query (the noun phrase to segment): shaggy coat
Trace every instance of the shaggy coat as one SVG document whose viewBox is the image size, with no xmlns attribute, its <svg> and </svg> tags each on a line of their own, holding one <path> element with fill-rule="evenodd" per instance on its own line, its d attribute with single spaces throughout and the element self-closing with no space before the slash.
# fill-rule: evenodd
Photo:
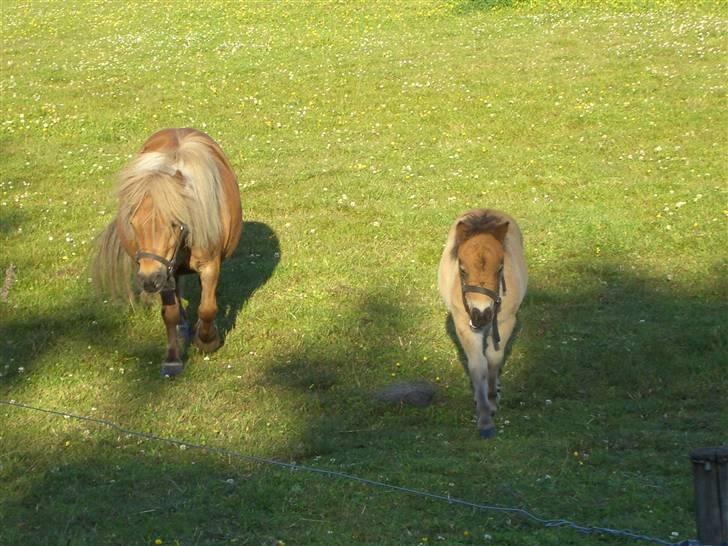
<svg viewBox="0 0 728 546">
<path fill-rule="evenodd" d="M 132 272 L 145 292 L 161 294 L 162 314 L 167 332 L 168 348 L 162 371 L 166 375 L 176 375 L 182 371 L 181 353 L 177 337 L 178 329 L 187 332 L 186 318 L 178 278 L 182 274 L 197 272 L 202 286 L 193 342 L 203 351 L 214 351 L 221 343 L 214 321 L 217 313 L 216 292 L 222 260 L 230 256 L 238 244 L 242 229 L 242 212 L 237 180 L 230 164 L 220 147 L 211 137 L 194 129 L 163 129 L 148 138 L 138 153 L 120 174 L 118 186 L 119 212 L 97 240 L 98 250 L 94 266 L 94 278 L 101 289 L 116 295 L 123 293 L 132 296 Z"/>
</svg>

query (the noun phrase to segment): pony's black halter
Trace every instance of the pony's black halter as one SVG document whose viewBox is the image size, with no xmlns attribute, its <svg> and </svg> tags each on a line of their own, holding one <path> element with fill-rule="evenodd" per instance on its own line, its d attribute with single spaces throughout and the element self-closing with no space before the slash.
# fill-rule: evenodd
<svg viewBox="0 0 728 546">
<path fill-rule="evenodd" d="M 171 260 L 165 258 L 154 253 L 138 250 L 135 255 L 135 260 L 138 264 L 141 258 L 152 259 L 161 263 L 166 267 L 166 280 L 161 290 L 163 298 L 165 297 L 165 292 L 174 292 L 176 288 L 176 283 L 174 274 L 180 264 L 180 251 L 185 247 L 187 237 L 189 230 L 185 224 L 180 224 L 180 235 Z"/>
<path fill-rule="evenodd" d="M 506 294 L 506 286 L 504 272 L 503 270 L 504 266 L 502 262 L 498 271 L 498 283 L 497 281 L 498 293 L 487 288 L 475 285 L 466 285 L 461 272 L 461 288 L 463 304 L 467 314 L 470 315 L 470 308 L 467 302 L 466 293 L 471 292 L 483 294 L 491 298 L 494 302 L 492 325 L 491 331 L 495 350 L 499 350 L 500 338 L 497 320 L 502 301 L 501 294 Z"/>
</svg>

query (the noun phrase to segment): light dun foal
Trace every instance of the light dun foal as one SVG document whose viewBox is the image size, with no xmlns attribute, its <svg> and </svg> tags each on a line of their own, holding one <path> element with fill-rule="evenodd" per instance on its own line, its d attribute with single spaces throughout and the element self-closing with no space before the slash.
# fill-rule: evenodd
<svg viewBox="0 0 728 546">
<path fill-rule="evenodd" d="M 525 295 L 527 286 L 527 271 L 524 256 L 522 234 L 515 220 L 503 212 L 489 209 L 476 209 L 459 216 L 450 229 L 438 270 L 438 285 L 440 293 L 452 317 L 458 338 L 467 358 L 467 367 L 473 390 L 478 420 L 477 425 L 481 436 L 486 439 L 495 435 L 495 429 L 492 417 L 496 413 L 500 390 L 500 373 L 504 360 L 506 346 L 516 324 L 516 314 Z"/>
</svg>

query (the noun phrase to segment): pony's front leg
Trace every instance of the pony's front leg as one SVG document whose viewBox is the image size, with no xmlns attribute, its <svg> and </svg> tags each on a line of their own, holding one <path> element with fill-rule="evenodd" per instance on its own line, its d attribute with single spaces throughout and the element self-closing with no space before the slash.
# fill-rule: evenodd
<svg viewBox="0 0 728 546">
<path fill-rule="evenodd" d="M 173 377 L 178 375 L 182 372 L 183 368 L 182 356 L 178 339 L 178 326 L 183 311 L 181 308 L 180 300 L 175 292 L 171 290 L 161 292 L 162 308 L 162 317 L 165 324 L 167 336 L 167 352 L 165 360 L 162 364 L 161 372 L 164 377 Z"/>
<path fill-rule="evenodd" d="M 204 352 L 212 352 L 219 348 L 221 344 L 218 332 L 214 322 L 217 313 L 216 292 L 220 270 L 220 263 L 219 258 L 208 262 L 199 268 L 199 273 L 201 285 L 201 293 L 200 304 L 198 310 L 198 319 L 195 329 L 195 333 L 193 341 L 194 345 Z"/>
<path fill-rule="evenodd" d="M 467 315 L 464 319 L 456 320 L 456 331 L 462 347 L 466 355 L 468 372 L 470 377 L 476 406 L 477 418 L 477 424 L 480 435 L 484 438 L 489 438 L 495 435 L 495 429 L 488 400 L 488 362 L 483 352 L 483 332 L 473 331 L 469 326 Z"/>
<path fill-rule="evenodd" d="M 511 336 L 516 323 L 515 317 L 510 317 L 504 320 L 499 320 L 499 328 L 501 340 L 497 351 L 494 347 L 493 340 L 489 335 L 489 342 L 485 352 L 485 356 L 489 364 L 488 373 L 488 380 L 489 386 L 488 397 L 493 415 L 497 411 L 500 400 L 500 395 L 501 391 L 500 380 L 501 372 L 505 357 L 505 351 L 508 341 Z"/>
</svg>

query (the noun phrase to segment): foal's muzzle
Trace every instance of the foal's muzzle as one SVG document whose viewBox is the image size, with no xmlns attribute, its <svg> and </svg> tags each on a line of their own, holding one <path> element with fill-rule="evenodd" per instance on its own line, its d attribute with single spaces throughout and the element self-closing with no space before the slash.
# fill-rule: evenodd
<svg viewBox="0 0 728 546">
<path fill-rule="evenodd" d="M 470 325 L 473 330 L 481 330 L 487 327 L 488 328 L 492 325 L 493 315 L 493 311 L 491 307 L 481 310 L 471 306 L 469 315 L 470 317 Z"/>
</svg>

